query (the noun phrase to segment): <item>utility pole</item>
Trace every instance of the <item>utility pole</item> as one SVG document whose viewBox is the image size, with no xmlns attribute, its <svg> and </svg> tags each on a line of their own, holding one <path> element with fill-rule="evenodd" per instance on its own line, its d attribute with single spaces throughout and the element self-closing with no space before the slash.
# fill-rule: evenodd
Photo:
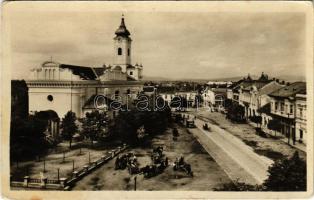
<svg viewBox="0 0 314 200">
<path fill-rule="evenodd" d="M 291 130 L 290 123 L 289 118 L 290 120 L 289 116 L 289 112 L 288 114 L 288 143 L 290 146 L 290 140 Z"/>
<path fill-rule="evenodd" d="M 136 191 L 136 190 L 137 184 L 136 186 L 137 182 L 137 176 L 135 176 L 134 179 L 134 191 Z"/>
<path fill-rule="evenodd" d="M 29 166 L 27 166 L 26 169 L 26 176 L 29 176 Z"/>
<path fill-rule="evenodd" d="M 72 172 L 74 172 L 74 159 L 72 162 Z"/>
<path fill-rule="evenodd" d="M 44 163 L 44 168 L 43 172 L 45 172 L 46 171 L 45 166 L 45 160 L 44 158 L 44 162 L 43 165 Z"/>
<path fill-rule="evenodd" d="M 71 97 L 70 102 L 71 106 L 70 104 L 71 108 L 70 106 L 70 110 L 72 113 L 72 73 L 73 73 L 71 70 L 71 80 L 70 87 L 70 91 L 71 95 L 70 93 Z"/>
</svg>

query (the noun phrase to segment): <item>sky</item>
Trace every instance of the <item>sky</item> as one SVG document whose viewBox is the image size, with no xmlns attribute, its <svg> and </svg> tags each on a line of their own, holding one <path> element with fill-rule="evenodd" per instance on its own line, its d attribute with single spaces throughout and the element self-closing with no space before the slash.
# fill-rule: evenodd
<svg viewBox="0 0 314 200">
<path fill-rule="evenodd" d="M 262 71 L 272 76 L 305 76 L 305 15 L 297 12 L 266 12 L 243 13 L 239 12 L 130 12 L 124 10 L 111 12 L 98 10 L 92 11 L 44 9 L 24 9 L 17 14 L 12 12 L 10 19 L 10 47 L 13 79 L 26 79 L 31 68 L 39 67 L 45 60 L 52 60 L 61 63 L 85 66 L 99 67 L 104 64 L 113 64 L 113 43 L 114 33 L 120 24 L 122 12 L 124 14 L 126 25 L 131 34 L 132 41 L 132 64 L 141 63 L 144 68 L 144 76 L 151 77 L 162 77 L 172 79 L 209 79 L 244 76 L 249 73 L 259 75 Z"/>
</svg>

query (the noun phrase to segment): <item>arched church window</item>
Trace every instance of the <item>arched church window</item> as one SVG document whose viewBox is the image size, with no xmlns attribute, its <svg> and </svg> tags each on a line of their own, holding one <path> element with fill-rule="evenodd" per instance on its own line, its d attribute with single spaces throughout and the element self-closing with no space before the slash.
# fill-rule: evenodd
<svg viewBox="0 0 314 200">
<path fill-rule="evenodd" d="M 127 88 L 127 94 L 130 94 L 131 93 L 129 88 L 128 90 Z"/>
<path fill-rule="evenodd" d="M 130 75 L 133 75 L 133 71 L 130 71 Z"/>
<path fill-rule="evenodd" d="M 118 48 L 118 55 L 122 55 L 122 48 Z"/>
<path fill-rule="evenodd" d="M 116 90 L 115 93 L 115 95 L 119 95 L 119 90 Z"/>
</svg>

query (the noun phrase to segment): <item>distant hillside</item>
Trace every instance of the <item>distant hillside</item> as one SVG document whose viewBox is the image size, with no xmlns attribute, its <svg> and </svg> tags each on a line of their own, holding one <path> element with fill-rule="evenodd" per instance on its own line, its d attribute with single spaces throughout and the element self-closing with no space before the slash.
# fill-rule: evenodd
<svg viewBox="0 0 314 200">
<path fill-rule="evenodd" d="M 185 81 L 189 82 L 187 81 L 200 82 L 206 82 L 204 83 L 208 82 L 208 79 L 204 79 L 192 78 L 174 78 L 158 77 L 148 76 L 144 76 L 142 80 L 147 81 Z"/>
<path fill-rule="evenodd" d="M 166 81 L 170 80 L 170 81 L 174 79 L 164 78 L 166 77 L 161 77 L 147 76 L 143 76 L 143 79 L 141 80 L 148 81 Z"/>
<path fill-rule="evenodd" d="M 284 76 L 278 76 L 277 78 L 281 80 L 284 80 L 290 82 L 302 81 L 306 81 L 306 80 L 305 76 L 286 76 L 282 75 Z"/>
<path fill-rule="evenodd" d="M 213 78 L 205 79 L 189 78 L 191 79 L 185 78 L 181 79 L 161 77 L 145 76 L 144 76 L 143 80 L 146 81 L 194 81 L 199 82 L 218 81 L 230 81 L 235 82 L 245 77 L 247 77 L 247 75 L 243 75 L 245 76 L 227 77 Z M 287 76 L 284 75 L 275 77 L 277 79 L 286 81 L 290 82 L 301 81 L 305 81 L 305 77 L 303 76 Z M 249 75 L 254 79 L 257 79 L 261 76 L 253 75 Z M 272 79 L 273 77 L 271 76 L 268 78 Z"/>
</svg>

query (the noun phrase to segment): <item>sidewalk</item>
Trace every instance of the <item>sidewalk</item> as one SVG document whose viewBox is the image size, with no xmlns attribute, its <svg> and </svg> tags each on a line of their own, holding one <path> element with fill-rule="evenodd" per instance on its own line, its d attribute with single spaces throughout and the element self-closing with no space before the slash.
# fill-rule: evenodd
<svg viewBox="0 0 314 200">
<path fill-rule="evenodd" d="M 279 136 L 277 136 L 275 136 L 279 139 L 284 142 L 288 144 L 286 145 L 292 146 L 290 147 L 298 149 L 306 153 L 306 145 L 302 143 L 296 142 L 293 146 L 292 141 L 290 141 L 290 145 L 288 143 L 288 138 L 284 137 L 285 136 L 280 136 L 279 135 L 280 133 L 275 134 Z M 274 136 L 273 132 L 270 130 L 266 128 L 262 127 L 262 131 L 271 136 Z M 254 124 L 254 123 L 249 122 L 250 125 L 254 127 L 257 127 Z"/>
</svg>

